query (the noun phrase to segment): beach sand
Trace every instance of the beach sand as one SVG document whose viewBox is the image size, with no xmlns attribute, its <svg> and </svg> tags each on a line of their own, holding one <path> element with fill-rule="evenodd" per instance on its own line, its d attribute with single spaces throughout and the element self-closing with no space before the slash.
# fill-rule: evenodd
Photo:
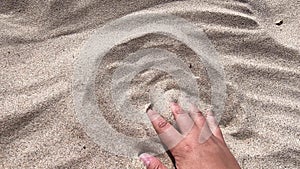
<svg viewBox="0 0 300 169">
<path fill-rule="evenodd" d="M 185 19 L 197 26 L 202 27 L 218 53 L 226 75 L 225 80 L 227 97 L 225 103 L 225 110 L 220 123 L 226 141 L 242 168 L 300 168 L 300 52 L 300 2 L 296 0 L 213 0 L 176 1 L 168 0 L 145 0 L 139 1 L 125 0 L 95 1 L 68 0 L 64 1 L 54 0 L 48 1 L 26 0 L 19 1 L 7 0 L 0 2 L 0 150 L 0 168 L 113 168 L 144 168 L 137 158 L 128 158 L 108 152 L 90 137 L 76 116 L 73 93 L 73 78 L 74 66 L 84 45 L 98 28 L 121 17 L 135 12 L 141 14 L 153 13 L 172 14 Z M 195 76 L 199 77 L 197 82 L 200 87 L 200 99 L 209 106 L 211 95 L 211 85 L 204 65 L 190 48 L 183 43 L 170 37 L 154 34 L 150 34 L 113 47 L 104 58 L 96 78 L 96 95 L 99 107 L 108 122 L 116 131 L 132 137 L 147 137 L 154 134 L 153 130 L 146 129 L 144 125 L 128 121 L 122 119 L 111 100 L 109 83 L 114 70 L 126 56 L 141 49 L 158 48 L 173 52 L 188 65 Z M 178 90 L 173 79 L 164 72 L 149 70 L 135 78 L 131 85 L 131 103 L 139 108 L 148 103 L 149 90 L 144 91 L 152 86 L 163 89 L 164 92 Z M 171 168 L 171 162 L 166 154 L 158 156 Z M 170 113 L 164 112 L 167 117 Z"/>
</svg>

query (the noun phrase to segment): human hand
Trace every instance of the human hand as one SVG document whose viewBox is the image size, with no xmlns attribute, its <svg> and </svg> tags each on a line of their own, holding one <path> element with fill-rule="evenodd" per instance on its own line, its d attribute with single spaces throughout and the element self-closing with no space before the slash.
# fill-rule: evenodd
<svg viewBox="0 0 300 169">
<path fill-rule="evenodd" d="M 175 129 L 175 128 L 156 112 L 150 109 L 146 112 L 153 126 L 162 142 L 170 151 L 175 160 L 176 169 L 240 169 L 239 165 L 225 143 L 222 133 L 213 115 L 210 111 L 205 118 L 195 105 L 191 105 L 190 112 L 186 112 L 176 103 L 171 103 L 172 112 L 178 126 L 179 131 Z M 145 153 L 140 155 L 140 160 L 143 162 L 147 169 L 166 169 L 165 165 L 157 158 Z"/>
</svg>

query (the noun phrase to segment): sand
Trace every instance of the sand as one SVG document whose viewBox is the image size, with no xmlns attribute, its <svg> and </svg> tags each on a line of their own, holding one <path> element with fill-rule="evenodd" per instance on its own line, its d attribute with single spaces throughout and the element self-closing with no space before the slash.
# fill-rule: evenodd
<svg viewBox="0 0 300 169">
<path fill-rule="evenodd" d="M 0 163 L 1 168 L 143 168 L 137 157 L 131 158 L 111 153 L 92 139 L 78 119 L 74 102 L 74 71 L 76 63 L 85 44 L 98 28 L 125 15 L 154 13 L 161 14 L 172 14 L 185 19 L 197 26 L 201 26 L 219 54 L 220 62 L 224 66 L 226 90 L 225 110 L 220 122 L 226 141 L 242 168 L 300 168 L 300 156 L 300 48 L 300 2 L 296 0 L 265 0 L 213 1 L 205 0 L 183 1 L 161 0 L 125 1 L 60 1 L 56 0 L 48 1 L 25 0 L 21 1 L 8 0 L 0 2 Z M 95 92 L 97 103 L 107 122 L 118 132 L 135 138 L 147 138 L 155 134 L 149 126 L 124 119 L 116 108 L 111 97 L 110 80 L 115 69 L 123 63 L 124 58 L 139 50 L 151 48 L 164 49 L 176 54 L 189 67 L 191 72 L 197 77 L 200 99 L 204 108 L 210 104 L 211 94 L 211 87 L 205 65 L 187 45 L 168 36 L 149 34 L 113 47 L 105 56 L 96 73 Z M 130 103 L 141 111 L 145 105 L 154 100 L 149 100 L 150 90 L 153 86 L 171 98 L 179 89 L 172 77 L 163 71 L 148 70 L 137 75 L 130 84 Z M 171 168 L 171 163 L 166 154 L 158 156 Z M 170 112 L 165 111 L 163 115 L 171 120 Z M 160 106 L 167 110 L 168 106 L 164 103 Z"/>
</svg>

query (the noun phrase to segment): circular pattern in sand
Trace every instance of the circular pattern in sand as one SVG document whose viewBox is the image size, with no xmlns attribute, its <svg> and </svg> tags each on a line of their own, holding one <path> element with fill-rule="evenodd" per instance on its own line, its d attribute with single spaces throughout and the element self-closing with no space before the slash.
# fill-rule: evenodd
<svg viewBox="0 0 300 169">
<path fill-rule="evenodd" d="M 87 43 L 81 52 L 80 56 L 76 61 L 74 75 L 74 100 L 77 117 L 90 137 L 103 148 L 111 153 L 133 157 L 142 151 L 149 151 L 153 153 L 162 153 L 165 151 L 159 142 L 158 138 L 153 132 L 149 131 L 151 127 L 149 121 L 146 116 L 144 106 L 150 103 L 154 104 L 154 109 L 161 113 L 167 113 L 163 116 L 169 116 L 167 103 L 173 100 L 177 100 L 182 103 L 194 103 L 201 104 L 198 85 L 199 81 L 199 77 L 190 70 L 191 64 L 195 65 L 202 64 L 202 71 L 205 66 L 207 81 L 210 85 L 210 103 L 208 103 L 219 117 L 223 113 L 225 93 L 224 74 L 222 65 L 218 61 L 218 57 L 217 53 L 202 30 L 183 19 L 173 16 L 157 14 L 142 14 L 136 15 L 132 14 L 121 18 L 110 23 L 99 29 L 91 38 Z M 175 53 L 164 49 L 154 48 L 150 48 L 145 49 L 137 43 L 133 49 L 131 54 L 127 55 L 119 49 L 118 57 L 111 57 L 106 59 L 111 64 L 103 65 L 105 57 L 114 47 L 149 34 L 156 34 L 169 37 L 181 42 L 193 51 L 191 52 L 198 57 L 199 61 L 187 64 L 185 59 L 180 60 Z M 184 56 L 187 58 L 192 56 Z"/>
</svg>

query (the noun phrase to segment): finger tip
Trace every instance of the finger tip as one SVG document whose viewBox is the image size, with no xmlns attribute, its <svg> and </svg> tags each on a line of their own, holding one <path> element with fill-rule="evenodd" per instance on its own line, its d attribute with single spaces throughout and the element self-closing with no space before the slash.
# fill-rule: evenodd
<svg viewBox="0 0 300 169">
<path fill-rule="evenodd" d="M 149 109 L 145 112 L 149 115 L 157 114 L 156 113 L 154 110 L 150 109 Z"/>
<path fill-rule="evenodd" d="M 139 156 L 140 160 L 142 158 L 147 158 L 152 157 L 150 154 L 146 153 L 141 153 Z"/>
<path fill-rule="evenodd" d="M 150 120 L 153 121 L 160 117 L 160 114 L 155 111 L 151 109 L 150 108 L 147 112 L 147 115 Z"/>
<path fill-rule="evenodd" d="M 190 106 L 190 112 L 193 113 L 197 113 L 201 111 L 197 108 L 197 106 L 193 104 L 192 104 Z"/>
<path fill-rule="evenodd" d="M 178 103 L 173 101 L 171 103 L 170 101 L 170 106 L 173 107 L 178 105 Z"/>
<path fill-rule="evenodd" d="M 175 102 L 171 102 L 170 105 L 170 107 L 173 112 L 179 110 L 180 108 L 179 104 Z"/>
<path fill-rule="evenodd" d="M 151 158 L 154 156 L 150 156 L 152 155 L 145 153 L 143 153 L 139 155 L 140 162 L 141 160 L 145 166 L 149 166 L 151 161 Z"/>
<path fill-rule="evenodd" d="M 214 113 L 210 110 L 208 110 L 210 109 L 206 110 L 206 114 L 209 116 L 214 116 Z"/>
</svg>

